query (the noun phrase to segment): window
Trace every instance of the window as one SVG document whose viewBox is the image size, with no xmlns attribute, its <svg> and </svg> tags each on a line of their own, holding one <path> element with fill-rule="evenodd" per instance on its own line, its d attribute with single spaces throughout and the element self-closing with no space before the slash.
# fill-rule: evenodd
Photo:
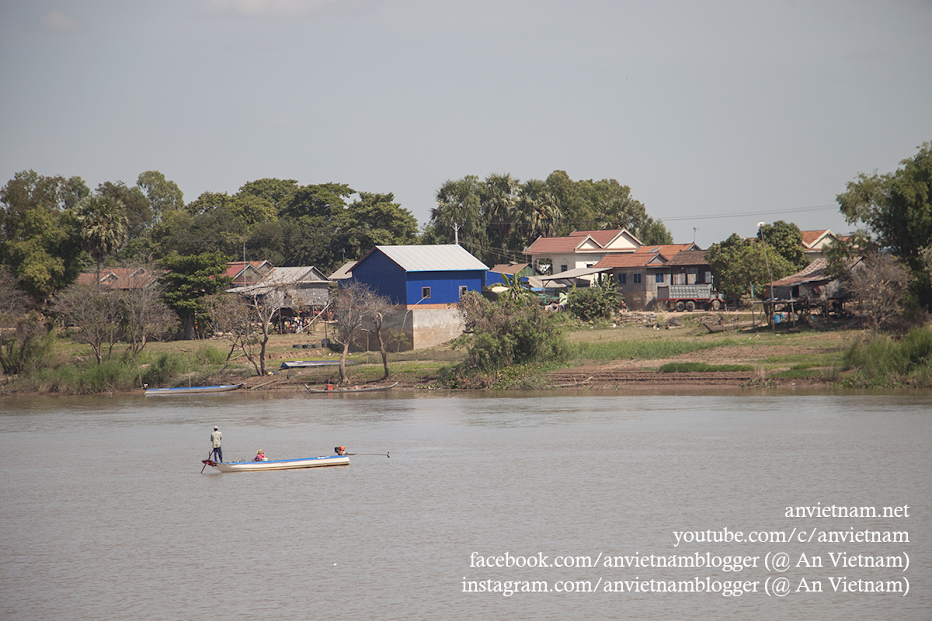
<svg viewBox="0 0 932 621">
<path fill-rule="evenodd" d="M 633 274 L 633 284 L 641 284 L 642 282 L 642 274 L 638 273 L 634 273 L 636 274 Z"/>
<path fill-rule="evenodd" d="M 468 287 L 466 286 L 459 286 L 459 297 L 462 298 L 464 294 L 468 291 Z"/>
<path fill-rule="evenodd" d="M 422 287 L 422 299 L 429 299 L 431 296 L 431 288 L 429 287 Z"/>
<path fill-rule="evenodd" d="M 658 273 L 656 274 L 655 275 L 655 283 L 662 284 L 664 283 L 664 276 L 662 273 Z"/>
<path fill-rule="evenodd" d="M 566 263 L 562 263 L 560 273 L 568 271 L 568 266 Z"/>
<path fill-rule="evenodd" d="M 625 283 L 626 285 L 626 277 L 627 275 L 625 273 L 621 273 L 619 276 L 620 283 L 624 285 Z"/>
</svg>

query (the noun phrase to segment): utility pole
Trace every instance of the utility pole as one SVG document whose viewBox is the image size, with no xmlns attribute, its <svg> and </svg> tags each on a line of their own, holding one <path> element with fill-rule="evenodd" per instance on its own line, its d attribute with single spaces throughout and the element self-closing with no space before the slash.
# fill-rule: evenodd
<svg viewBox="0 0 932 621">
<path fill-rule="evenodd" d="M 455 244 L 459 246 L 458 237 L 458 231 L 460 227 L 459 223 L 454 222 L 453 225 L 455 237 Z"/>
</svg>

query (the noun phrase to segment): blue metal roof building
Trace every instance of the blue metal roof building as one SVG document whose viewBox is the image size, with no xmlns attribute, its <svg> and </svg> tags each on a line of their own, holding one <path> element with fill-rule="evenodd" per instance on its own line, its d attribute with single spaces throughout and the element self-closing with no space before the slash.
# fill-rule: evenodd
<svg viewBox="0 0 932 621">
<path fill-rule="evenodd" d="M 424 245 L 420 246 L 376 246 L 352 268 L 352 280 L 366 284 L 375 292 L 389 298 L 393 304 L 423 308 L 438 307 L 456 304 L 465 291 L 481 292 L 485 284 L 486 274 L 489 268 L 459 245 Z"/>
</svg>

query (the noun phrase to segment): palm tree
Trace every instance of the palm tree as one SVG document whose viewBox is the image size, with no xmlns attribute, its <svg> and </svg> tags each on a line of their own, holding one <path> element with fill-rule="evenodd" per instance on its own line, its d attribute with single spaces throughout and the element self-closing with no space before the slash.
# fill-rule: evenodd
<svg viewBox="0 0 932 621">
<path fill-rule="evenodd" d="M 554 237 L 557 233 L 557 228 L 562 219 L 562 214 L 546 182 L 541 180 L 533 179 L 524 183 L 520 189 L 520 197 L 517 208 L 517 221 L 521 225 L 522 239 L 522 245 L 527 246 L 539 237 Z"/>
<path fill-rule="evenodd" d="M 497 229 L 502 259 L 507 255 L 506 242 L 512 227 L 512 219 L 514 215 L 518 197 L 519 181 L 512 177 L 510 173 L 489 175 L 485 180 L 481 199 L 481 208 L 490 230 Z"/>
<path fill-rule="evenodd" d="M 97 286 L 100 287 L 100 273 L 103 260 L 118 249 L 125 242 L 127 235 L 127 220 L 123 204 L 119 200 L 109 197 L 97 197 L 88 197 L 77 206 L 75 215 L 80 228 L 79 234 L 84 248 L 96 262 L 97 270 Z"/>
<path fill-rule="evenodd" d="M 431 210 L 430 222 L 428 228 L 430 234 L 429 238 L 437 243 L 450 243 L 458 236 L 460 243 L 474 252 L 484 251 L 487 245 L 487 231 L 480 212 L 480 196 L 481 184 L 477 176 L 468 175 L 461 180 L 447 180 L 436 193 L 437 206 Z M 459 232 L 455 233 L 455 226 Z"/>
</svg>

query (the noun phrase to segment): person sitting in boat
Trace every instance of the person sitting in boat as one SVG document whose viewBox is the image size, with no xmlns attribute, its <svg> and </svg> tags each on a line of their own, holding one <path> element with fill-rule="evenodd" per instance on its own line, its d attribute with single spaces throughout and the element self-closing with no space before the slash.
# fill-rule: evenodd
<svg viewBox="0 0 932 621">
<path fill-rule="evenodd" d="M 258 451 L 254 461 L 258 462 L 261 461 L 268 461 L 268 459 L 264 453 L 262 449 L 258 450 Z"/>
<path fill-rule="evenodd" d="M 344 446 L 339 446 L 334 448 L 336 454 L 339 455 L 345 455 L 346 453 L 346 447 Z"/>
</svg>

